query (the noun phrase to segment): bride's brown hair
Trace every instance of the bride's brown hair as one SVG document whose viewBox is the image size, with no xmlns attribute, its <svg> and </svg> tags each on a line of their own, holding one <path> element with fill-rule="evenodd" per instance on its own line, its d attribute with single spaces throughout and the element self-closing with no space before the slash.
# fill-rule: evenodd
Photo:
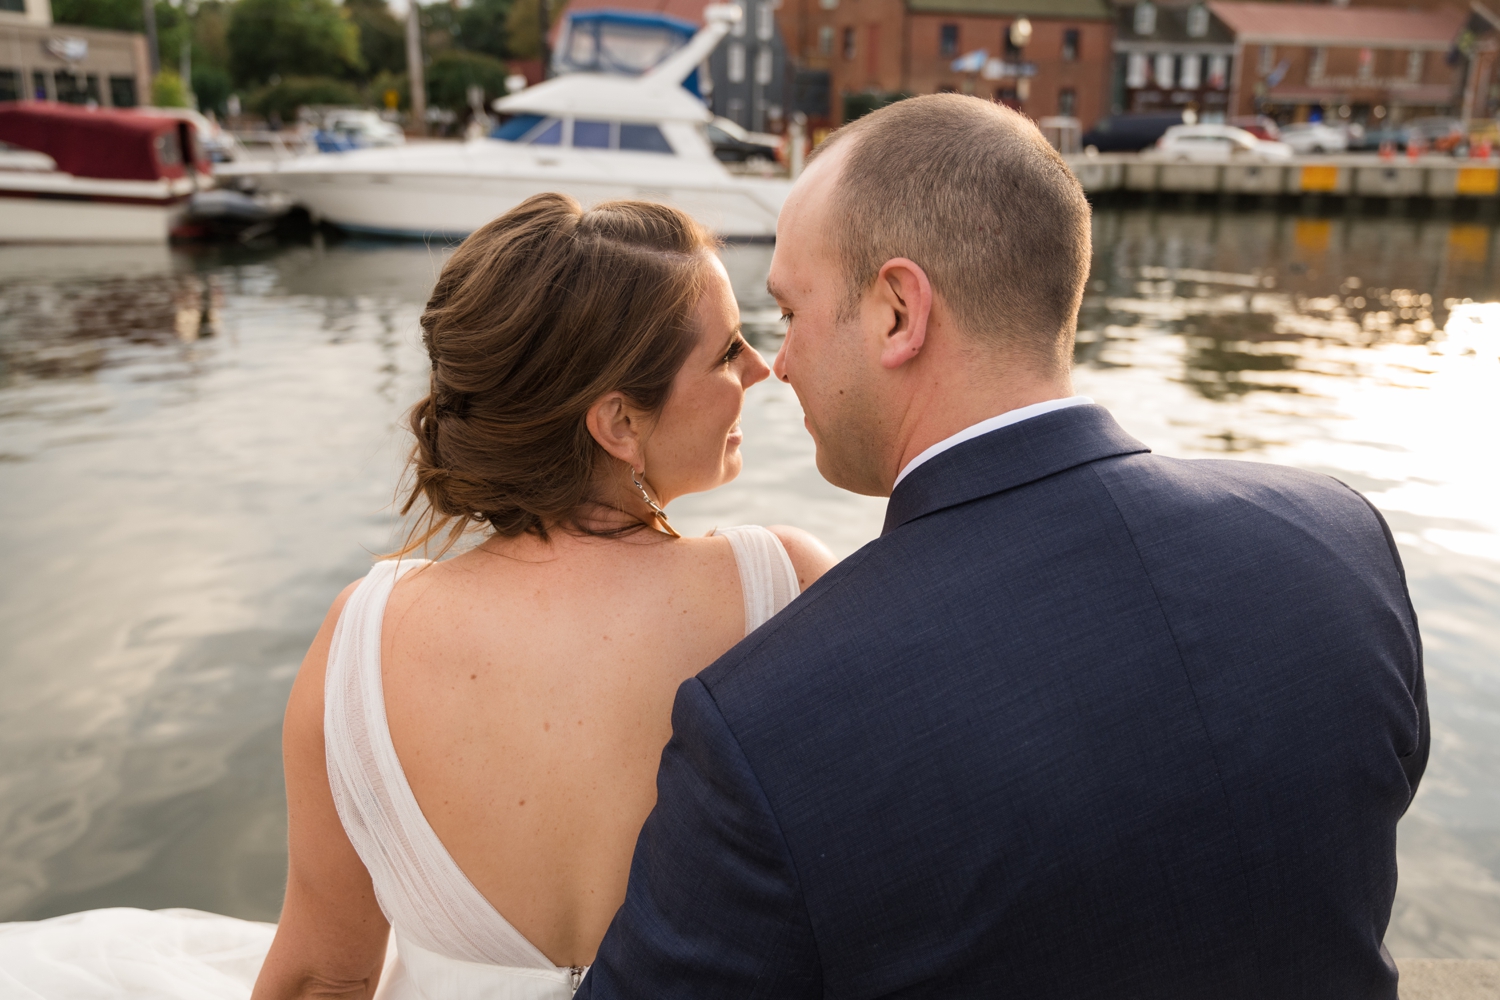
<svg viewBox="0 0 1500 1000">
<path fill-rule="evenodd" d="M 444 552 L 468 529 L 486 524 L 503 537 L 532 533 L 544 539 L 553 528 L 583 528 L 581 514 L 592 505 L 610 502 L 596 482 L 605 453 L 586 428 L 586 412 L 601 396 L 617 390 L 646 412 L 658 413 L 694 343 L 694 312 L 706 288 L 708 256 L 716 246 L 709 233 L 683 212 L 664 205 L 633 201 L 606 202 L 586 211 L 564 194 L 542 194 L 530 198 L 466 238 L 444 267 L 420 321 L 432 368 L 429 394 L 410 411 L 410 427 L 416 438 L 410 461 L 411 486 L 400 512 L 421 511 L 398 555 L 420 549 L 445 531 Z"/>
</svg>

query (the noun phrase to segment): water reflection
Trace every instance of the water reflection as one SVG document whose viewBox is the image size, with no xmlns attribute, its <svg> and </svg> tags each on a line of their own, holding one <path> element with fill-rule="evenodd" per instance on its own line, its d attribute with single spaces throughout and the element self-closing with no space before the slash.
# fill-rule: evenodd
<svg viewBox="0 0 1500 1000">
<path fill-rule="evenodd" d="M 274 920 L 285 870 L 278 720 L 297 662 L 332 596 L 393 540 L 390 502 L 406 445 L 399 421 L 427 377 L 416 321 L 446 248 L 351 243 L 248 250 L 0 249 L 0 494 L 0 538 L 11 571 L 0 578 L 0 689 L 0 919 L 30 918 L 99 905 L 190 906 Z M 1500 422 L 1500 310 L 1493 228 L 1433 220 L 1339 219 L 1117 211 L 1096 218 L 1096 258 L 1080 322 L 1077 382 L 1159 452 L 1282 461 L 1335 475 L 1372 496 L 1400 538 L 1427 644 L 1435 739 L 1432 767 L 1401 833 L 1402 884 L 1390 940 L 1396 955 L 1500 956 L 1500 622 L 1500 531 L 1492 431 Z M 745 522 L 800 524 L 846 554 L 879 532 L 884 502 L 836 492 L 817 475 L 794 395 L 770 381 L 746 399 L 746 473 L 730 487 L 674 504 L 674 521 L 692 530 Z M 763 289 L 770 247 L 734 247 L 725 256 L 751 341 L 768 353 L 778 345 L 777 311 Z"/>
</svg>

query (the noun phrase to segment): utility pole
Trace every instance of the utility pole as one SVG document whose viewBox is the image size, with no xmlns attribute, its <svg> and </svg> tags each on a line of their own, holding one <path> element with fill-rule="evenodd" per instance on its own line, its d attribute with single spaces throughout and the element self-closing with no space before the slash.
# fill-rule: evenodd
<svg viewBox="0 0 1500 1000">
<path fill-rule="evenodd" d="M 417 0 L 408 0 L 408 15 L 406 29 L 406 41 L 411 113 L 414 121 L 414 130 L 417 135 L 426 135 L 426 111 L 425 74 L 422 54 L 419 9 Z"/>
<path fill-rule="evenodd" d="M 160 70 L 160 59 L 157 26 L 154 8 L 154 0 L 142 0 L 143 17 L 146 34 L 150 69 L 153 79 Z"/>
</svg>

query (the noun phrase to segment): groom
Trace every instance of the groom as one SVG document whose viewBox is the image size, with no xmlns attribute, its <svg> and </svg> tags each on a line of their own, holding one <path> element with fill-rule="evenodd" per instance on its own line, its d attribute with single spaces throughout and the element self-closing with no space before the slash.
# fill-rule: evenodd
<svg viewBox="0 0 1500 1000">
<path fill-rule="evenodd" d="M 774 371 L 798 392 L 824 477 L 847 490 L 891 497 L 882 536 L 830 571 L 785 611 L 679 690 L 656 805 L 640 836 L 626 897 L 577 996 L 600 998 L 1196 998 L 1395 998 L 1397 973 L 1382 945 L 1396 884 L 1395 831 L 1425 765 L 1429 741 L 1418 631 L 1391 534 L 1361 495 L 1324 476 L 1262 464 L 1158 458 L 1070 385 L 1071 342 L 1090 257 L 1090 208 L 1064 164 L 1023 116 L 974 98 L 941 95 L 902 101 L 837 132 L 797 183 L 782 212 L 770 283 L 790 322 Z"/>
</svg>

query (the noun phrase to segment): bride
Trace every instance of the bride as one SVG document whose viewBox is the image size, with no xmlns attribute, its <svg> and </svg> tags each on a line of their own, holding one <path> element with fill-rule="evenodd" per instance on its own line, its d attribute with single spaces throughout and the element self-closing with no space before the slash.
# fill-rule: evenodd
<svg viewBox="0 0 1500 1000">
<path fill-rule="evenodd" d="M 240 976 L 258 967 L 254 1000 L 315 996 L 568 1000 L 624 896 L 634 841 L 654 802 L 657 761 L 668 739 L 674 690 L 785 605 L 833 563 L 826 548 L 798 529 L 739 527 L 683 539 L 663 510 L 673 498 L 729 482 L 741 469 L 739 420 L 744 392 L 770 372 L 741 336 L 735 299 L 710 237 L 684 213 L 662 205 L 621 201 L 584 211 L 565 195 L 535 196 L 472 235 L 447 261 L 421 321 L 432 365 L 430 394 L 412 411 L 414 486 L 403 512 L 424 512 L 404 549 L 339 595 L 304 660 L 287 708 L 283 743 L 289 815 L 289 877 L 281 920 L 262 965 L 238 953 Z M 157 922 L 140 934 L 188 940 L 207 914 L 95 911 Z M 488 532 L 478 546 L 436 563 L 410 556 L 434 543 L 443 552 L 474 527 Z M 233 920 L 213 917 L 205 948 L 233 953 Z M 180 979 L 154 979 L 135 996 L 233 995 L 162 986 Z M 40 997 L 65 995 L 31 982 Z"/>
</svg>

